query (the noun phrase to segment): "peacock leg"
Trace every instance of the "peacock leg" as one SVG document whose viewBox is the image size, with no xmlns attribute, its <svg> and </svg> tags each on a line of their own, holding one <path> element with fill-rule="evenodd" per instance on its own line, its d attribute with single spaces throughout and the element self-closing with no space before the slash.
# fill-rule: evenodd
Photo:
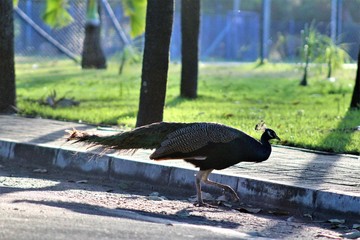
<svg viewBox="0 0 360 240">
<path fill-rule="evenodd" d="M 196 185 L 196 189 L 197 193 L 198 201 L 196 205 L 199 206 L 204 206 L 208 205 L 204 203 L 202 198 L 201 185 L 201 181 L 202 181 L 207 178 L 207 177 L 211 172 L 214 169 L 209 169 L 211 170 L 199 170 L 197 174 L 196 175 L 195 181 Z"/>
<path fill-rule="evenodd" d="M 204 183 L 218 187 L 223 189 L 223 190 L 228 192 L 233 195 L 233 198 L 235 202 L 236 202 L 240 200 L 237 194 L 230 186 L 223 184 L 218 183 L 214 181 L 209 180 L 208 177 L 212 170 L 207 172 L 206 172 L 202 175 L 202 179 L 201 179 Z"/>
</svg>

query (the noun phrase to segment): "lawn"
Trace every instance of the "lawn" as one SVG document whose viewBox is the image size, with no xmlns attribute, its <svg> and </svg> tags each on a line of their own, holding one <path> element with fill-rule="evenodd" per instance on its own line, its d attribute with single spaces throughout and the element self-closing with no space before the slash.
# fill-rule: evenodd
<svg viewBox="0 0 360 240">
<path fill-rule="evenodd" d="M 298 66 L 287 64 L 267 64 L 259 68 L 254 64 L 200 64 L 198 88 L 199 96 L 195 101 L 179 98 L 180 64 L 170 64 L 166 103 L 164 113 L 164 121 L 190 122 L 203 121 L 223 123 L 240 129 L 257 138 L 262 134 L 253 129 L 258 120 L 265 120 L 267 126 L 275 130 L 282 139 L 280 144 L 339 153 L 360 154 L 360 131 L 356 130 L 360 124 L 360 111 L 348 111 L 355 78 L 355 65 L 335 72 L 336 82 L 325 80 L 326 70 L 322 72 L 315 67 L 311 70 L 308 87 L 298 86 L 303 72 Z M 22 115 L 57 119 L 71 121 L 79 121 L 101 125 L 118 125 L 128 127 L 134 127 L 137 112 L 141 74 L 141 65 L 126 66 L 122 76 L 118 76 L 118 64 L 110 62 L 108 70 L 82 70 L 72 62 L 59 60 L 35 63 L 18 61 L 16 65 L 18 107 Z M 79 106 L 53 108 L 39 104 L 38 101 L 46 99 L 55 90 L 58 97 L 72 98 L 80 102 Z"/>
</svg>

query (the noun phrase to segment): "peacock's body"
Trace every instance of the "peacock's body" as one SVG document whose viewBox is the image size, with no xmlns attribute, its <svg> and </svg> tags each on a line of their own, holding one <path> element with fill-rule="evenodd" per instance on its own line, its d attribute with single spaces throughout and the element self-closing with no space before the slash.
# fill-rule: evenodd
<svg viewBox="0 0 360 240">
<path fill-rule="evenodd" d="M 201 169 L 196 176 L 196 185 L 199 205 L 204 205 L 201 195 L 201 180 L 205 183 L 217 186 L 232 194 L 237 201 L 238 197 L 234 190 L 229 186 L 217 183 L 209 180 L 208 176 L 213 169 L 221 170 L 243 161 L 250 162 L 259 162 L 264 161 L 269 158 L 271 151 L 270 139 L 279 139 L 275 132 L 270 129 L 264 128 L 264 132 L 259 141 L 239 130 L 223 125 L 215 123 L 177 123 L 161 122 L 147 125 L 125 132 L 110 136 L 98 136 L 76 131 L 71 132 L 68 140 L 74 140 L 82 142 L 86 142 L 95 145 L 101 145 L 107 148 L 120 150 L 145 149 L 156 149 L 150 156 L 150 159 L 156 160 L 179 159 L 183 159 Z"/>
</svg>

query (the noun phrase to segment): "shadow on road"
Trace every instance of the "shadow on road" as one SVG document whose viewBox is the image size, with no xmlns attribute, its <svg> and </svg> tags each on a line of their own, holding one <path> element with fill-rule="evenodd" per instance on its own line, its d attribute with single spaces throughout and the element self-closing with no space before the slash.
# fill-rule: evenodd
<svg viewBox="0 0 360 240">
<path fill-rule="evenodd" d="M 216 226 L 225 225 L 229 228 L 235 228 L 240 225 L 234 222 L 221 220 L 221 221 L 214 220 L 210 220 L 205 217 L 198 216 L 194 216 L 186 218 L 184 217 L 180 217 L 176 214 L 165 214 L 153 213 L 140 210 L 137 209 L 119 208 L 114 209 L 91 205 L 91 204 L 70 202 L 48 201 L 21 200 L 20 201 L 16 201 L 13 203 L 26 203 L 37 204 L 66 209 L 75 212 L 83 214 L 88 214 L 100 216 L 124 218 L 136 220 L 141 221 L 157 223 L 164 224 L 177 224 L 182 223 L 203 225 L 212 226 Z M 180 211 L 185 211 L 188 209 L 184 209 Z"/>
</svg>

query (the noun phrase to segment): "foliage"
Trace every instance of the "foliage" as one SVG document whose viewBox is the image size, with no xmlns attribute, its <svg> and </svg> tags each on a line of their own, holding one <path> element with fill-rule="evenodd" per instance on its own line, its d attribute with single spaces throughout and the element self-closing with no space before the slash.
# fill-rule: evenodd
<svg viewBox="0 0 360 240">
<path fill-rule="evenodd" d="M 128 64 L 128 65 L 137 64 L 141 63 L 142 59 L 142 55 L 140 51 L 136 48 L 135 48 L 131 45 L 127 45 L 129 46 L 125 46 L 123 50 L 120 54 L 120 59 L 119 75 L 121 75 L 123 73 L 125 65 Z"/>
<path fill-rule="evenodd" d="M 93 24 L 94 26 L 98 26 L 100 23 L 100 17 L 98 11 L 98 6 L 97 1 L 99 0 L 88 0 L 88 4 L 86 13 L 87 23 Z"/>
<path fill-rule="evenodd" d="M 129 17 L 130 19 L 130 23 L 131 29 L 130 34 L 133 38 L 138 36 L 145 32 L 145 20 L 146 14 L 147 0 L 125 0 L 123 1 L 122 1 L 124 9 L 125 15 Z"/>
<path fill-rule="evenodd" d="M 309 57 L 311 61 L 313 59 L 317 56 L 318 56 L 321 51 L 322 40 L 319 38 L 320 34 L 317 30 L 315 24 L 315 22 L 313 22 L 309 25 L 305 25 L 304 29 L 301 31 L 302 43 L 302 48 L 301 55 L 304 60 L 308 57 Z"/>
<path fill-rule="evenodd" d="M 327 63 L 328 71 L 327 78 L 331 78 L 332 76 L 333 71 L 334 71 L 341 68 L 342 67 L 344 63 L 349 62 L 351 58 L 347 52 L 347 45 L 343 44 L 337 44 L 329 37 L 325 35 L 321 35 L 321 37 L 324 43 L 324 45 L 325 51 L 324 49 L 325 54 L 320 54 L 316 60 L 318 62 L 325 63 L 323 62 Z"/>
<path fill-rule="evenodd" d="M 53 28 L 61 28 L 66 26 L 70 24 L 73 20 L 69 12 L 69 5 L 68 0 L 46 0 L 46 9 L 43 18 L 44 22 Z M 126 16 L 130 17 L 130 34 L 132 38 L 139 36 L 144 33 L 145 29 L 145 22 L 146 12 L 147 0 L 125 0 L 120 2 L 122 2 Z M 90 19 L 96 19 L 96 12 L 92 6 L 95 6 L 95 0 L 90 0 L 90 6 L 87 12 L 87 17 Z M 15 0 L 13 1 L 19 1 Z"/>
<path fill-rule="evenodd" d="M 47 0 L 46 3 L 46 8 L 44 13 L 42 17 L 45 23 L 52 27 L 53 28 L 61 28 L 66 26 L 70 24 L 73 20 L 72 16 L 70 15 L 68 11 L 69 5 L 68 0 Z"/>
<path fill-rule="evenodd" d="M 333 71 L 338 69 L 342 67 L 344 63 L 349 61 L 351 58 L 347 52 L 347 46 L 344 44 L 338 44 L 333 41 L 329 36 L 319 33 L 316 28 L 314 20 L 309 26 L 306 25 L 304 29 L 301 33 L 302 39 L 302 47 L 301 56 L 305 63 L 304 68 L 304 74 L 302 82 L 305 86 L 307 81 L 306 79 L 308 72 L 309 62 L 322 63 L 326 63 L 328 68 L 328 72 L 327 77 L 331 79 Z"/>
<path fill-rule="evenodd" d="M 308 84 L 307 78 L 308 74 L 309 64 L 318 54 L 319 51 L 320 53 L 319 47 L 319 45 L 320 47 L 318 35 L 320 34 L 316 31 L 315 25 L 313 21 L 310 26 L 306 25 L 304 29 L 304 30 L 301 31 L 302 43 L 301 56 L 302 58 L 305 62 L 304 69 L 304 73 L 300 85 L 305 86 L 309 85 Z"/>
<path fill-rule="evenodd" d="M 180 81 L 180 65 L 171 64 L 169 72 L 167 95 L 164 116 L 164 121 L 189 122 L 202 121 L 219 122 L 239 128 L 258 138 L 260 134 L 253 129 L 256 123 L 263 119 L 269 127 L 273 128 L 283 140 L 281 144 L 285 145 L 337 152 L 360 153 L 360 131 L 356 130 L 359 125 L 360 111 L 349 111 L 348 107 L 352 93 L 356 67 L 338 70 L 335 75 L 339 80 L 335 82 L 323 81 L 316 70 L 309 75 L 312 84 L 306 88 L 300 88 L 297 83 L 301 73 L 291 65 L 281 64 L 267 64 L 260 68 L 255 68 L 255 64 L 228 65 L 218 65 L 212 64 L 199 66 L 199 97 L 195 100 L 179 98 L 178 93 Z M 32 68 L 33 63 L 17 63 L 17 90 L 18 107 L 23 115 L 37 116 L 72 121 L 80 121 L 98 124 L 112 124 L 125 125 L 131 127 L 135 126 L 139 96 L 141 65 L 130 65 L 119 79 L 118 72 L 118 64 L 110 63 L 107 71 L 90 70 L 85 72 L 69 61 L 53 61 L 38 64 L 37 68 Z M 81 102 L 79 106 L 51 108 L 50 106 L 42 106 L 34 102 L 49 95 L 55 89 L 59 95 Z"/>
</svg>

